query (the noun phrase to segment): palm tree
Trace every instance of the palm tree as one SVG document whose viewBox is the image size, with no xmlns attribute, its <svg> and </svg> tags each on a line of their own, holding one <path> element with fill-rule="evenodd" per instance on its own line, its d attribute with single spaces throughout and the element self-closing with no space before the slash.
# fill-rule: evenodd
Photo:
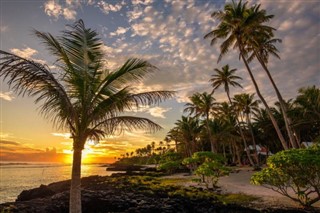
<svg viewBox="0 0 320 213">
<path fill-rule="evenodd" d="M 224 125 L 229 133 L 227 138 L 224 139 L 229 142 L 230 142 L 230 151 L 233 155 L 233 161 L 231 162 L 235 162 L 236 157 L 239 165 L 240 163 L 241 165 L 241 157 L 239 145 L 237 142 L 239 141 L 239 132 L 236 130 L 240 130 L 240 134 L 245 148 L 247 145 L 246 140 L 244 137 L 244 135 L 238 120 L 234 107 L 226 102 L 222 102 L 217 109 L 217 115 L 216 117 L 223 122 L 223 127 Z M 251 162 L 251 165 L 253 165 L 253 162 Z M 250 156 L 247 157 L 250 158 Z M 239 128 L 236 127 L 238 126 Z"/>
<path fill-rule="evenodd" d="M 191 157 L 194 152 L 196 152 L 197 140 L 201 132 L 202 126 L 201 126 L 198 118 L 194 117 L 188 117 L 182 116 L 182 118 L 175 123 L 177 130 L 179 133 L 182 140 L 181 140 L 184 145 L 185 145 L 185 150 L 188 157 Z"/>
<path fill-rule="evenodd" d="M 309 87 L 301 88 L 298 91 L 299 93 L 295 100 L 294 100 L 292 109 L 289 112 L 294 121 L 293 124 L 296 130 L 296 134 L 297 138 L 301 139 L 301 141 L 312 141 L 320 135 L 320 130 L 319 132 L 320 126 L 320 89 L 314 85 Z"/>
<path fill-rule="evenodd" d="M 212 93 L 221 86 L 223 85 L 229 101 L 229 103 L 232 103 L 230 96 L 230 92 L 229 85 L 233 86 L 234 87 L 238 87 L 242 88 L 242 86 L 236 81 L 238 80 L 242 80 L 242 78 L 234 74 L 238 70 L 236 69 L 231 69 L 230 71 L 229 65 L 224 65 L 220 71 L 217 67 L 213 70 L 217 73 L 211 76 L 213 77 L 208 81 L 212 82 L 213 91 Z"/>
<path fill-rule="evenodd" d="M 167 91 L 155 91 L 139 93 L 134 93 L 130 85 L 141 81 L 148 74 L 157 70 L 154 66 L 147 62 L 139 59 L 129 59 L 119 68 L 113 71 L 106 69 L 103 65 L 103 44 L 95 31 L 85 27 L 83 21 L 79 20 L 62 32 L 61 36 L 55 37 L 48 33 L 33 31 L 56 59 L 56 71 L 51 70 L 49 66 L 0 50 L 0 76 L 4 77 L 15 92 L 19 94 L 37 97 L 35 102 L 41 104 L 41 112 L 45 118 L 50 118 L 56 127 L 67 130 L 71 133 L 73 141 L 73 161 L 71 178 L 70 201 L 70 212 L 81 213 L 81 163 L 82 151 L 87 140 L 90 139 L 98 141 L 106 136 L 125 130 L 145 129 L 153 132 L 160 129 L 159 125 L 146 118 L 120 115 L 125 111 L 137 107 L 158 103 L 173 96 L 173 92 Z"/>
<path fill-rule="evenodd" d="M 215 153 L 217 153 L 217 145 L 213 139 L 211 133 L 209 125 L 210 115 L 211 111 L 215 108 L 216 104 L 215 102 L 215 98 L 206 92 L 202 93 L 196 93 L 190 97 L 191 103 L 187 103 L 185 106 L 184 112 L 189 112 L 190 116 L 192 114 L 196 117 L 204 118 L 206 128 L 208 136 L 210 141 L 211 147 L 211 151 Z"/>
<path fill-rule="evenodd" d="M 235 103 L 236 108 L 238 108 L 240 112 L 241 112 L 245 115 L 247 124 L 248 127 L 251 135 L 253 147 L 254 147 L 254 156 L 257 164 L 259 165 L 259 161 L 257 153 L 255 137 L 254 136 L 253 130 L 251 122 L 251 115 L 253 112 L 257 112 L 259 110 L 259 106 L 258 106 L 260 102 L 258 100 L 254 100 L 254 94 L 249 95 L 251 94 L 241 93 L 243 94 L 239 94 L 235 95 L 233 99 Z"/>
<path fill-rule="evenodd" d="M 218 63 L 224 55 L 228 53 L 230 47 L 237 48 L 240 54 L 239 56 L 243 61 L 253 83 L 257 94 L 264 105 L 268 113 L 284 149 L 288 149 L 288 146 L 272 113 L 267 103 L 261 93 L 257 83 L 254 77 L 251 69 L 248 63 L 248 53 L 246 47 L 247 41 L 251 39 L 251 36 L 258 32 L 267 34 L 271 34 L 273 29 L 270 27 L 263 24 L 270 20 L 274 15 L 266 15 L 264 10 L 256 10 L 247 7 L 247 3 L 242 3 L 242 0 L 237 3 L 234 2 L 226 4 L 223 11 L 218 11 L 214 12 L 211 16 L 218 19 L 220 22 L 216 28 L 204 36 L 204 38 L 211 38 L 211 45 L 214 45 L 218 39 L 225 39 L 220 46 L 220 54 L 218 59 Z"/>
<path fill-rule="evenodd" d="M 236 87 L 235 86 L 242 88 L 242 86 L 236 81 L 242 79 L 241 77 L 234 75 L 237 69 L 229 69 L 229 65 L 222 66 L 222 70 L 215 68 L 216 74 L 212 75 L 212 77 L 210 80 L 212 83 L 213 90 L 212 93 L 221 86 L 223 85 L 229 101 L 229 102 L 232 107 L 233 103 L 230 97 L 230 92 L 229 85 Z M 247 142 L 241 127 L 238 117 L 236 116 L 235 118 L 237 123 L 240 134 L 245 147 L 247 147 Z M 248 158 L 251 164 L 252 165 L 253 165 L 253 161 L 252 160 L 249 152 L 247 151 Z"/>
<path fill-rule="evenodd" d="M 264 33 L 257 32 L 250 41 L 248 41 L 247 51 L 252 53 L 248 60 L 249 62 L 255 58 L 257 59 L 266 73 L 276 93 L 280 106 L 284 120 L 285 126 L 289 137 L 290 143 L 293 148 L 298 148 L 298 144 L 294 137 L 293 130 L 291 126 L 291 121 L 289 117 L 287 112 L 288 110 L 286 106 L 285 102 L 267 66 L 269 59 L 269 55 L 272 55 L 280 59 L 280 57 L 278 54 L 278 50 L 274 44 L 282 41 L 281 39 L 273 38 L 273 33 L 266 34 Z M 252 7 L 256 11 L 260 11 L 260 4 Z"/>
</svg>

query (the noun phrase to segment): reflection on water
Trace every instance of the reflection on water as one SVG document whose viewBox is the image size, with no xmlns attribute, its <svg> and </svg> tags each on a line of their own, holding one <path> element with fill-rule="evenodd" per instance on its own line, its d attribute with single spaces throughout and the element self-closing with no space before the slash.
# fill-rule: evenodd
<svg viewBox="0 0 320 213">
<path fill-rule="evenodd" d="M 27 189 L 38 187 L 42 184 L 47 185 L 53 182 L 70 179 L 71 173 L 71 165 L 51 164 L 0 164 L 0 203 L 9 202 L 15 201 L 16 198 L 21 191 Z M 93 165 L 82 165 L 82 177 L 94 175 L 99 175 L 103 176 L 107 175 L 111 175 L 113 172 L 106 171 L 106 167 L 101 167 L 101 165 L 95 164 Z"/>
</svg>

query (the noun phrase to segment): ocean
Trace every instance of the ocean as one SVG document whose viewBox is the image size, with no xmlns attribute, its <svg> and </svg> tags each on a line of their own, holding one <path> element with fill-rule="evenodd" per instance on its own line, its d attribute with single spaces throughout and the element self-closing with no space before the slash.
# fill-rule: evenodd
<svg viewBox="0 0 320 213">
<path fill-rule="evenodd" d="M 9 202 L 13 202 L 17 197 L 21 191 L 38 187 L 42 184 L 47 185 L 54 182 L 70 179 L 71 173 L 71 165 L 55 164 L 34 163 L 20 164 L 14 164 L 0 163 L 0 203 Z M 99 175 L 103 176 L 110 175 L 116 172 L 106 171 L 106 167 L 102 167 L 102 165 L 98 164 L 93 164 L 91 165 L 82 165 L 82 177 L 94 175 Z"/>
</svg>

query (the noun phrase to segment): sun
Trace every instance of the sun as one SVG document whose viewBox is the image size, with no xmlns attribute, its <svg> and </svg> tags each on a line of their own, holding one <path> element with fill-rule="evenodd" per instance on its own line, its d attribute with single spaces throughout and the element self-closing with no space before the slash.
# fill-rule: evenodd
<svg viewBox="0 0 320 213">
<path fill-rule="evenodd" d="M 93 157 L 95 153 L 94 152 L 90 147 L 86 145 L 82 152 L 82 163 L 84 164 L 88 164 L 93 163 Z M 68 164 L 72 164 L 73 160 L 73 151 L 71 150 L 63 150 L 64 156 L 63 163 Z"/>
</svg>

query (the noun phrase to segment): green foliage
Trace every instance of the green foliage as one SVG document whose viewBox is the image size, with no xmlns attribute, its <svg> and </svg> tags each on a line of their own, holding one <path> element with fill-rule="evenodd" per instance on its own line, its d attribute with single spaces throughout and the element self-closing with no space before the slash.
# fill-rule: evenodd
<svg viewBox="0 0 320 213">
<path fill-rule="evenodd" d="M 227 204 L 234 204 L 245 205 L 250 203 L 251 202 L 258 200 L 259 198 L 256 197 L 251 195 L 241 194 L 222 194 L 224 195 L 219 195 L 218 198 L 222 203 Z"/>
<path fill-rule="evenodd" d="M 185 158 L 182 162 L 182 164 L 187 165 L 191 170 L 192 171 L 202 179 L 195 180 L 197 181 L 201 181 L 205 183 L 207 188 L 214 187 L 212 188 L 216 187 L 216 185 L 218 181 L 220 176 L 226 175 L 230 172 L 228 168 L 224 166 L 225 159 L 222 155 L 210 152 L 197 152 L 193 154 L 191 158 Z"/>
<path fill-rule="evenodd" d="M 197 175 L 202 177 L 204 182 L 205 182 L 207 188 L 211 188 L 209 187 L 212 186 L 212 188 L 216 187 L 219 177 L 229 174 L 230 170 L 218 161 L 208 161 L 210 162 L 205 162 L 198 167 L 195 171 L 194 173 Z"/>
<path fill-rule="evenodd" d="M 172 151 L 168 152 L 167 152 L 161 156 L 160 160 L 160 164 L 158 168 L 159 170 L 163 170 L 168 173 L 171 174 L 175 172 L 182 167 L 181 161 L 182 163 L 182 158 L 180 154 L 175 152 L 170 152 Z"/>
<path fill-rule="evenodd" d="M 181 167 L 181 162 L 179 161 L 168 161 L 166 162 L 165 162 L 159 165 L 158 169 L 161 170 L 163 170 L 170 174 L 172 174 Z"/>
<path fill-rule="evenodd" d="M 290 198 L 304 206 L 310 206 L 320 200 L 320 150 L 319 146 L 315 146 L 307 149 L 294 149 L 282 151 L 268 158 L 267 165 L 268 167 L 254 174 L 251 179 L 251 183 L 258 185 L 262 185 Z M 294 193 L 289 193 L 291 189 Z"/>
</svg>

